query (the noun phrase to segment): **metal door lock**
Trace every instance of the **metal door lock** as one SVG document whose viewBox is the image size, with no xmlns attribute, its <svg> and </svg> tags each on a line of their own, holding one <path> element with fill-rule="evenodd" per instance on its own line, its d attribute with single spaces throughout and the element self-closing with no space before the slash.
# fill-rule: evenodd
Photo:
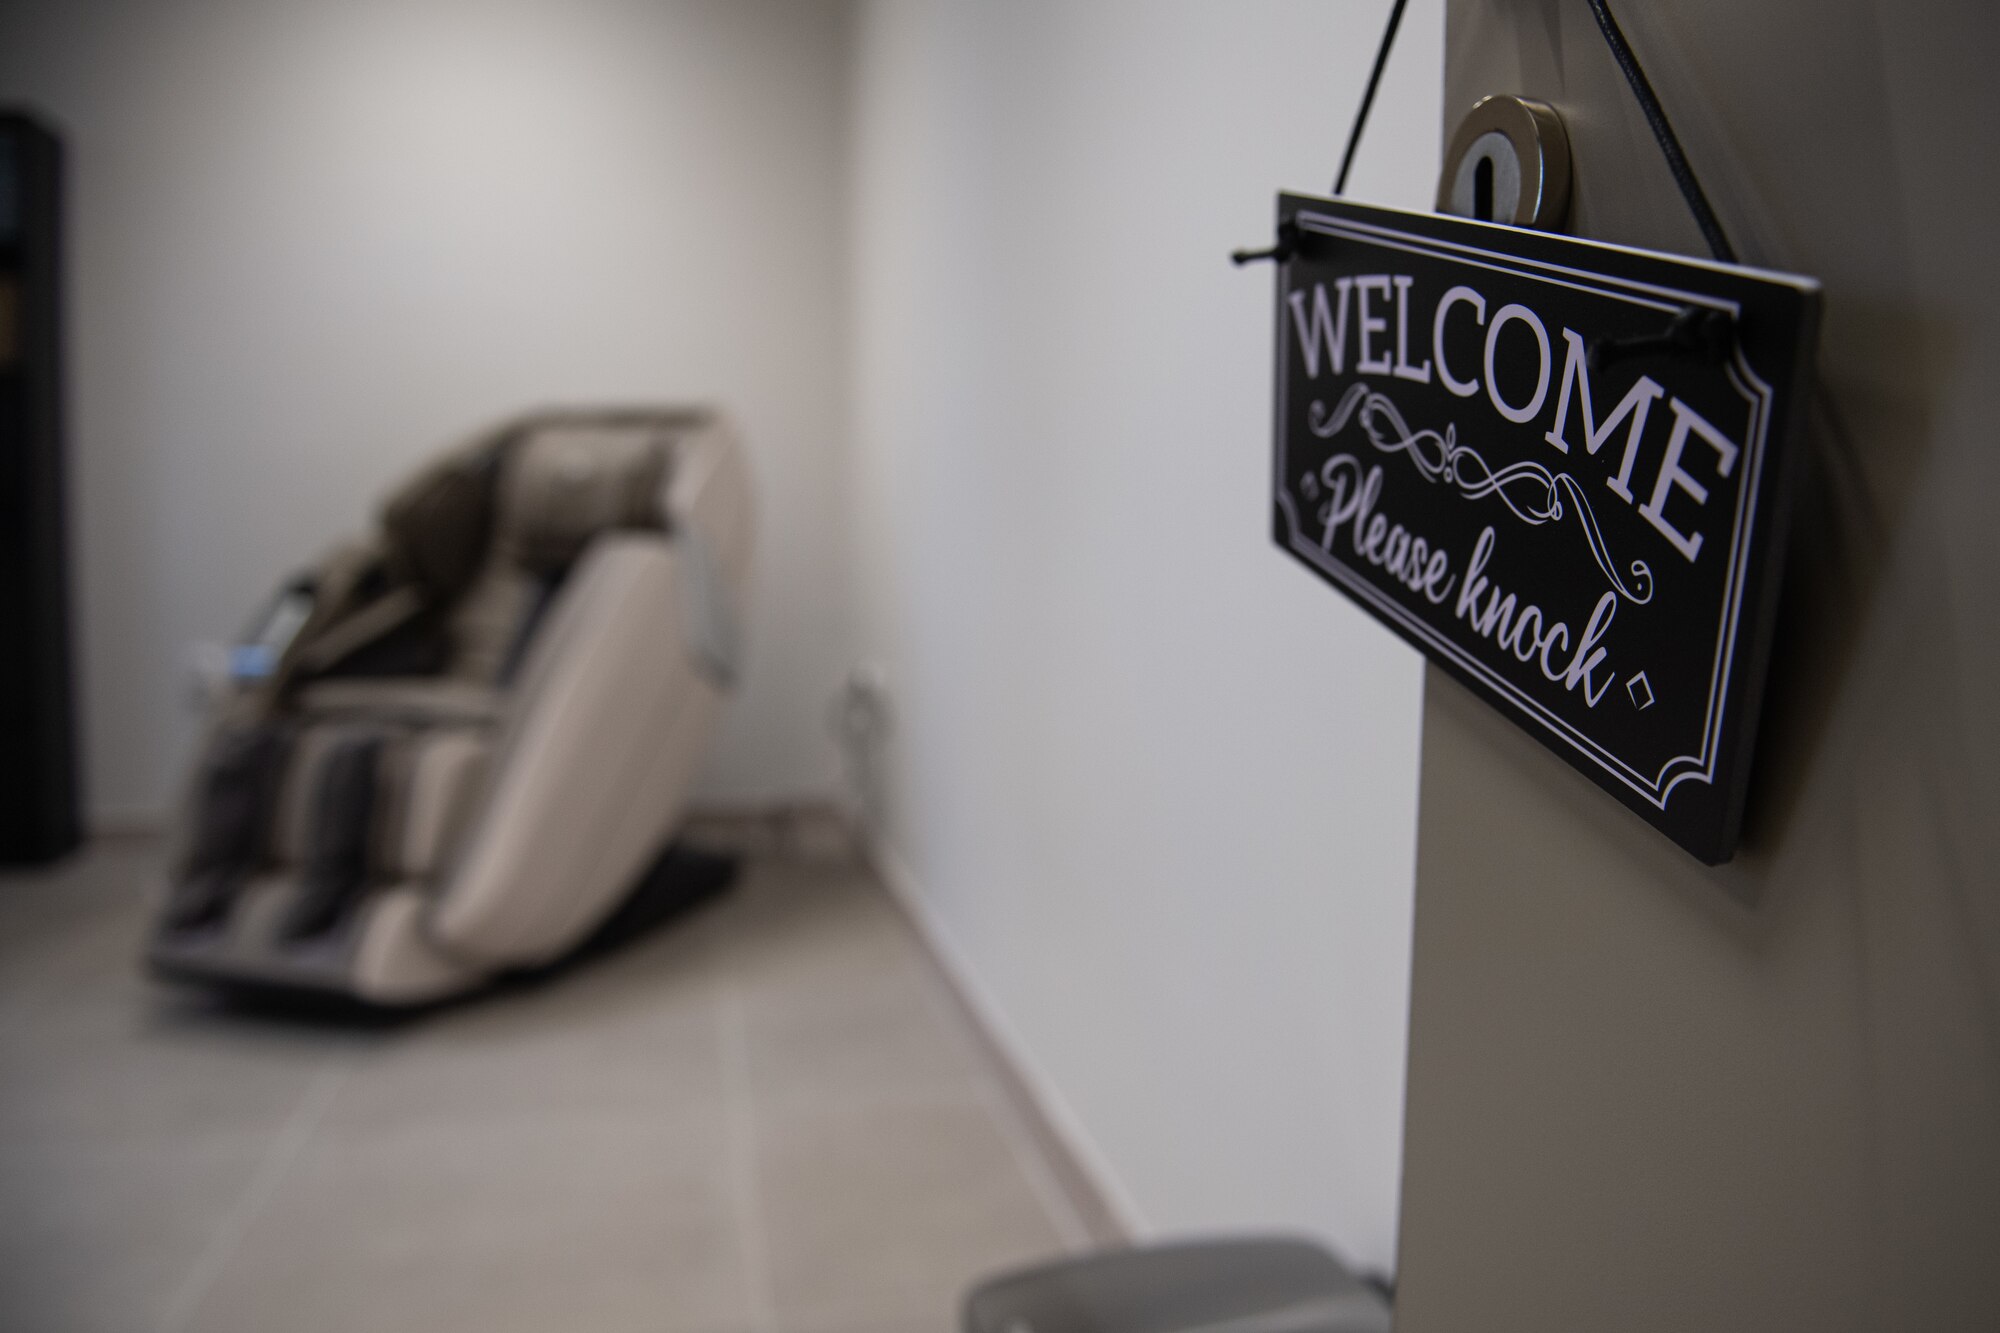
<svg viewBox="0 0 2000 1333">
<path fill-rule="evenodd" d="M 1567 135 L 1555 110 L 1545 103 L 1507 94 L 1482 98 L 1461 122 L 1445 157 L 1436 204 L 1438 211 L 1481 220 L 1552 230 L 1560 228 L 1567 214 L 1570 192 L 1570 157 Z"/>
</svg>

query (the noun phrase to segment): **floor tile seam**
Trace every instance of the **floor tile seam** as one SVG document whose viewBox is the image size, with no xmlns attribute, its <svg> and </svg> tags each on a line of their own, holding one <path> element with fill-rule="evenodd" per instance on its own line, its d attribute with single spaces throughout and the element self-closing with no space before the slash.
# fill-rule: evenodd
<svg viewBox="0 0 2000 1333">
<path fill-rule="evenodd" d="M 875 1299 L 807 1299 L 790 1303 L 780 1311 L 774 1333 L 792 1333 L 796 1330 L 872 1333 L 883 1328 L 914 1327 L 927 1320 L 927 1312 L 936 1313 L 937 1298 L 948 1289 L 942 1285 L 905 1285 Z M 963 1289 L 972 1285 L 977 1275 L 966 1274 L 962 1282 L 950 1283 L 947 1307 L 954 1316 Z"/>
<path fill-rule="evenodd" d="M 365 1137 L 369 1143 L 394 1149 L 446 1136 L 462 1144 L 593 1138 L 651 1141 L 686 1137 L 717 1125 L 716 1117 L 665 1114 L 657 1107 L 634 1107 L 611 1110 L 577 1105 L 534 1108 L 447 1107 L 417 1118 L 402 1110 L 384 1110 L 323 1126 L 322 1139 Z"/>
<path fill-rule="evenodd" d="M 179 1285 L 159 1325 L 159 1333 L 185 1333 L 199 1308 L 297 1162 L 352 1068 L 345 1060 L 331 1061 L 316 1073 L 264 1155 L 239 1198 Z"/>
<path fill-rule="evenodd" d="M 755 1096 L 751 1081 L 748 1037 L 741 996 L 734 985 L 724 979 L 718 986 L 714 1001 L 716 1037 L 723 1070 L 726 1147 L 728 1171 L 747 1306 L 753 1333 L 777 1333 L 776 1298 L 769 1249 L 769 1231 L 762 1204 Z"/>
<path fill-rule="evenodd" d="M 673 1044 L 635 1039 L 613 1043 L 564 1042 L 537 1036 L 511 1049 L 498 1042 L 486 1049 L 438 1046 L 397 1051 L 377 1064 L 385 1081 L 400 1078 L 428 1079 L 437 1071 L 470 1077 L 489 1075 L 504 1077 L 569 1071 L 609 1071 L 612 1075 L 638 1082 L 670 1079 L 688 1072 L 677 1064 L 690 1053 Z M 590 1020 L 578 1019 L 578 1030 L 585 1031 Z M 701 1034 L 705 1046 L 713 1041 L 706 1030 Z M 701 1069 L 713 1072 L 705 1061 Z M 676 1041 L 686 1040 L 676 1033 Z"/>
<path fill-rule="evenodd" d="M 931 1082 L 890 1085 L 844 1092 L 764 1091 L 754 1093 L 761 1114 L 774 1121 L 863 1117 L 884 1112 L 984 1109 L 986 1096 L 977 1077 L 969 1075 Z"/>
</svg>

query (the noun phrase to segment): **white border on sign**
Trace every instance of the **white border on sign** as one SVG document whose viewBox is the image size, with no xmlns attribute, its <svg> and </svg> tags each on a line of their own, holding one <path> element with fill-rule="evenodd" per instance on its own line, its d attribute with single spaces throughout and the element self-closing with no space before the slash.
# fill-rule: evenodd
<svg viewBox="0 0 2000 1333">
<path fill-rule="evenodd" d="M 1650 779 L 1494 671 L 1316 543 L 1304 539 L 1286 481 L 1288 477 L 1286 412 L 1291 338 L 1287 323 L 1279 318 L 1275 496 L 1287 519 L 1291 547 L 1356 597 L 1508 700 L 1659 810 L 1682 780 L 1714 782 L 1753 529 L 1756 499 L 1762 478 L 1772 390 L 1746 362 L 1738 344 L 1726 369 L 1730 386 L 1743 396 L 1752 416 L 1744 444 L 1747 465 L 1738 493 L 1717 643 L 1700 753 L 1674 756 Z M 1301 209 L 1292 220 L 1305 230 L 1371 245 L 1461 263 L 1663 311 L 1697 305 L 1741 315 L 1738 302 L 1587 271 Z"/>
</svg>

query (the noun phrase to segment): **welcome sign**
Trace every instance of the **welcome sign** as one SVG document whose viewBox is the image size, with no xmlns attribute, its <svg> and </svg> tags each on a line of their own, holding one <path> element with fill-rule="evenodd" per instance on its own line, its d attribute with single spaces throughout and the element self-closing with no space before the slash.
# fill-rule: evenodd
<svg viewBox="0 0 2000 1333">
<path fill-rule="evenodd" d="M 1285 194 L 1280 200 L 1274 531 L 1277 542 L 1702 861 L 1726 861 L 1736 846 L 1773 616 L 1796 450 L 1791 444 L 1808 388 L 1819 298 L 1814 281 L 1457 219 Z"/>
</svg>

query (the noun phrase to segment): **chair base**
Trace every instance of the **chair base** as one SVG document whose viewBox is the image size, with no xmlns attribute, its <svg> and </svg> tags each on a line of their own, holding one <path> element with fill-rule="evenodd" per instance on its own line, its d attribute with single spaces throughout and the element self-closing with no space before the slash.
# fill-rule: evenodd
<svg viewBox="0 0 2000 1333">
<path fill-rule="evenodd" d="M 460 996 L 507 977 L 542 978 L 627 945 L 726 891 L 738 873 L 736 860 L 671 842 L 588 938 L 560 958 L 530 969 L 497 969 L 447 955 L 432 942 L 424 926 L 429 896 L 415 885 L 397 885 L 373 891 L 326 932 L 298 942 L 283 939 L 278 928 L 298 888 L 292 882 L 274 879 L 252 882 L 220 923 L 193 929 L 157 929 L 144 956 L 151 972 L 163 980 L 243 991 L 336 997 L 376 1009 L 415 1009 Z"/>
</svg>

